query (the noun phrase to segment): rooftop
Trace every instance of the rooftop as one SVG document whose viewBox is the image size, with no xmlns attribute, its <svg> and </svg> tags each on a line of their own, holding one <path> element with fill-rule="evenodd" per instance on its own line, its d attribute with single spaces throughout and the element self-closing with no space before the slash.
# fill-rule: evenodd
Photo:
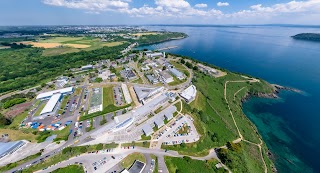
<svg viewBox="0 0 320 173">
<path fill-rule="evenodd" d="M 58 93 L 64 94 L 66 93 L 73 92 L 73 87 L 67 87 L 69 88 L 65 88 L 57 90 L 47 92 L 39 94 L 36 98 L 37 99 L 42 99 L 50 97 L 55 94 Z"/>
<path fill-rule="evenodd" d="M 145 166 L 145 163 L 142 162 L 138 160 L 137 159 L 129 169 L 128 171 L 131 173 L 141 173 L 143 170 Z"/>
<path fill-rule="evenodd" d="M 53 111 L 59 100 L 61 96 L 61 94 L 59 93 L 55 94 L 49 99 L 49 100 L 41 112 L 40 115 L 47 113 L 49 113 Z"/>
<path fill-rule="evenodd" d="M 181 96 L 187 100 L 191 100 L 191 99 L 195 98 L 196 94 L 196 90 L 197 91 L 195 86 L 194 85 L 190 85 L 189 87 L 180 93 Z"/>
<path fill-rule="evenodd" d="M 19 145 L 26 143 L 23 141 L 16 141 L 12 142 L 8 142 L 6 143 L 0 142 L 0 158 L 13 150 L 14 150 L 19 146 L 21 146 Z"/>
<path fill-rule="evenodd" d="M 183 73 L 181 72 L 175 68 L 169 68 L 169 71 L 177 77 L 183 77 Z"/>
</svg>

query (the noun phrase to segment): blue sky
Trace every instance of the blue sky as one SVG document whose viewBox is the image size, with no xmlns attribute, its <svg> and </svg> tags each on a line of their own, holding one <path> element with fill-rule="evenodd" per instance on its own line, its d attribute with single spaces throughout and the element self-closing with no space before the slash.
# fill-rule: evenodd
<svg viewBox="0 0 320 173">
<path fill-rule="evenodd" d="M 320 0 L 298 0 L 294 1 L 290 0 L 225 0 L 221 1 L 217 0 L 0 0 L 0 25 L 65 25 L 88 24 L 95 25 L 130 24 L 271 24 L 275 23 L 280 24 L 305 24 L 320 25 Z"/>
</svg>

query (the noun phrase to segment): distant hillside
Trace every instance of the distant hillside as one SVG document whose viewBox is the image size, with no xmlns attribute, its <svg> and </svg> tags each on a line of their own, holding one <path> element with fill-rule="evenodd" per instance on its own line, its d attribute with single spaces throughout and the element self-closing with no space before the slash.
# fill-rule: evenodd
<svg viewBox="0 0 320 173">
<path fill-rule="evenodd" d="M 303 33 L 299 34 L 292 36 L 292 38 L 302 40 L 315 41 L 320 42 L 320 33 Z"/>
</svg>

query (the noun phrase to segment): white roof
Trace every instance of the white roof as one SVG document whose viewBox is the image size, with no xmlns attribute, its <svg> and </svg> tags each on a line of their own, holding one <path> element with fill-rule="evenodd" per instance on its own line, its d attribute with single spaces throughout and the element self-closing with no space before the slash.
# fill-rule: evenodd
<svg viewBox="0 0 320 173">
<path fill-rule="evenodd" d="M 59 93 L 63 94 L 66 93 L 71 92 L 73 91 L 73 87 L 67 87 L 69 88 L 65 88 L 57 90 L 47 92 L 39 94 L 36 98 L 36 99 L 40 99 L 53 96 L 54 94 Z"/>
<path fill-rule="evenodd" d="M 194 85 L 190 85 L 189 87 L 180 93 L 181 96 L 186 99 L 189 100 L 195 97 L 196 95 L 196 87 Z"/>
<path fill-rule="evenodd" d="M 121 85 L 122 89 L 125 99 L 126 103 L 130 104 L 132 101 L 129 91 L 127 85 L 122 83 Z"/>
<path fill-rule="evenodd" d="M 40 115 L 47 113 L 49 113 L 53 111 L 55 107 L 61 96 L 61 95 L 59 92 L 58 94 L 54 94 L 49 100 L 41 112 Z"/>
</svg>

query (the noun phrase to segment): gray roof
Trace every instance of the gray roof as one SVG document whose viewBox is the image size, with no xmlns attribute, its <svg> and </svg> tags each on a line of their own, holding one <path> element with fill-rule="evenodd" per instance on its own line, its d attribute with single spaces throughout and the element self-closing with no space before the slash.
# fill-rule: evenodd
<svg viewBox="0 0 320 173">
<path fill-rule="evenodd" d="M 157 117 L 154 121 L 154 122 L 159 128 L 163 126 L 164 124 L 164 122 L 161 118 Z"/>
<path fill-rule="evenodd" d="M 177 77 L 183 77 L 183 73 L 178 70 L 175 68 L 169 68 L 169 71 L 174 75 Z"/>
<path fill-rule="evenodd" d="M 148 97 L 150 93 L 151 93 L 157 89 L 159 88 L 153 88 L 143 87 L 136 85 L 135 84 L 134 89 L 136 94 L 139 100 L 140 101 Z"/>
<path fill-rule="evenodd" d="M 138 160 L 136 160 L 133 164 L 128 170 L 128 172 L 133 173 L 138 173 L 142 172 L 145 166 L 145 163 L 142 162 Z"/>
<path fill-rule="evenodd" d="M 144 125 L 142 129 L 143 131 L 146 135 L 147 136 L 151 135 L 153 132 L 153 130 L 149 124 L 145 124 L 147 125 Z"/>
<path fill-rule="evenodd" d="M 6 143 L 0 142 L 0 158 L 8 153 L 9 153 L 14 150 L 22 144 L 26 143 L 23 141 L 15 141 L 13 142 L 8 142 Z"/>
<path fill-rule="evenodd" d="M 171 119 L 173 118 L 173 113 L 177 111 L 177 108 L 174 106 L 169 106 L 169 107 L 163 110 L 157 114 L 159 118 L 160 117 L 165 117 L 170 120 Z"/>
</svg>

